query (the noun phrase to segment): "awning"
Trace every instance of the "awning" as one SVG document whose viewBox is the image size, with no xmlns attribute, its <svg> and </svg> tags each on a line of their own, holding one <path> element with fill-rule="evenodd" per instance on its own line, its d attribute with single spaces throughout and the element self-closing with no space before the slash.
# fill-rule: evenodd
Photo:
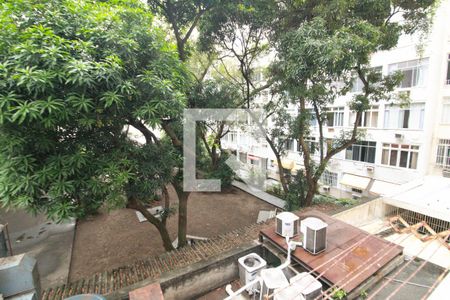
<svg viewBox="0 0 450 300">
<path fill-rule="evenodd" d="M 260 157 L 254 156 L 249 154 L 248 157 L 248 159 L 253 160 L 260 160 Z"/>
<path fill-rule="evenodd" d="M 399 185 L 392 183 L 384 181 L 379 180 L 375 180 L 370 190 L 370 193 L 380 195 L 389 195 L 394 193 L 399 187 Z"/>
<path fill-rule="evenodd" d="M 287 159 L 283 159 L 281 160 L 282 166 L 285 169 L 292 170 L 294 168 L 295 164 L 296 163 L 292 160 Z M 274 163 L 277 165 L 277 161 L 275 159 Z"/>
<path fill-rule="evenodd" d="M 366 177 L 358 176 L 346 173 L 345 173 L 339 183 L 343 185 L 345 185 L 363 190 L 365 190 L 369 184 L 371 180 L 370 178 Z"/>
</svg>

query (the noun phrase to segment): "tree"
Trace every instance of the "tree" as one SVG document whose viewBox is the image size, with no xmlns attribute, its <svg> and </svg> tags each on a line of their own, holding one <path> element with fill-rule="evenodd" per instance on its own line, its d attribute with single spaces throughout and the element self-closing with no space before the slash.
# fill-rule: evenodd
<svg viewBox="0 0 450 300">
<path fill-rule="evenodd" d="M 370 56 L 377 51 L 390 49 L 395 46 L 401 33 L 411 33 L 427 24 L 427 19 L 434 1 L 338 1 L 305 1 L 300 4 L 296 1 L 287 1 L 285 9 L 280 15 L 276 36 L 279 59 L 276 63 L 279 87 L 292 100 L 292 104 L 298 111 L 298 116 L 291 130 L 292 135 L 300 144 L 304 167 L 303 173 L 297 176 L 289 192 L 296 194 L 287 198 L 297 203 L 290 207 L 310 206 L 318 187 L 318 182 L 331 158 L 357 141 L 361 134 L 359 130 L 362 114 L 369 108 L 371 103 L 393 96 L 392 92 L 401 79 L 399 73 L 383 77 L 379 71 L 370 68 L 369 64 Z M 347 93 L 355 80 L 361 80 L 364 87 L 362 92 L 354 96 L 350 105 L 356 115 L 351 131 L 342 131 L 339 137 L 331 142 L 324 139 L 323 126 L 327 119 L 327 107 L 339 96 Z M 319 132 L 319 158 L 317 162 L 313 157 L 314 150 L 307 139 L 310 133 L 309 124 L 312 117 L 317 120 Z M 404 22 L 393 21 L 395 14 L 401 14 Z M 304 184 L 303 188 L 299 188 L 299 184 Z"/>
<path fill-rule="evenodd" d="M 224 4 L 218 9 L 213 9 L 206 17 L 201 20 L 199 28 L 200 33 L 199 46 L 202 51 L 214 51 L 219 53 L 218 63 L 213 66 L 220 75 L 232 85 L 236 86 L 240 90 L 242 102 L 235 108 L 247 108 L 251 115 L 254 126 L 259 129 L 253 132 L 262 133 L 276 157 L 280 174 L 280 179 L 283 187 L 287 192 L 287 181 L 283 174 L 283 169 L 281 160 L 284 142 L 281 137 L 286 132 L 279 127 L 275 130 L 266 131 L 264 125 L 275 110 L 282 111 L 281 101 L 271 101 L 265 104 L 258 103 L 254 100 L 264 91 L 268 91 L 273 82 L 268 72 L 260 62 L 273 50 L 270 43 L 274 28 L 274 23 L 278 5 L 273 1 L 257 1 L 249 2 L 243 1 L 230 1 Z M 264 118 L 252 114 L 252 110 L 265 108 L 267 112 Z M 255 76 L 262 72 L 268 79 L 261 83 Z M 271 138 L 277 135 L 277 139 Z"/>
<path fill-rule="evenodd" d="M 194 1 L 190 0 L 148 0 L 148 4 L 154 12 L 162 16 L 168 24 L 172 27 L 172 31 L 175 39 L 180 60 L 187 61 L 189 57 L 190 50 L 188 45 L 194 31 L 198 25 L 202 17 L 210 10 L 214 7 L 219 4 L 219 0 L 198 0 Z"/>
<path fill-rule="evenodd" d="M 189 44 L 192 42 L 193 34 L 201 19 L 208 12 L 220 2 L 213 0 L 201 0 L 197 1 L 183 0 L 147 0 L 148 4 L 152 11 L 160 16 L 169 24 L 172 29 L 173 37 L 177 46 L 178 57 L 181 62 L 187 63 L 193 52 L 193 47 Z M 186 236 L 187 232 L 187 209 L 190 192 L 184 190 L 182 182 L 183 174 L 183 170 L 179 167 L 177 176 L 174 177 L 171 183 L 176 191 L 179 200 L 178 215 L 178 246 L 183 247 L 187 242 Z M 178 129 L 182 128 L 182 120 L 174 118 L 172 119 L 167 119 L 161 124 L 165 134 L 169 137 L 173 144 L 181 155 L 183 149 L 182 131 Z M 197 87 L 193 88 L 193 95 L 195 95 L 195 91 L 201 88 L 203 79 L 208 70 L 211 61 L 208 57 L 207 65 L 202 70 L 200 74 L 195 74 L 197 79 Z M 188 97 L 188 107 L 193 108 L 195 100 L 193 97 Z"/>
<path fill-rule="evenodd" d="M 219 109 L 224 108 L 232 108 L 237 106 L 241 99 L 239 92 L 236 87 L 227 83 L 226 81 L 220 82 L 220 79 L 209 79 L 199 84 L 191 97 L 192 99 L 191 104 L 194 104 L 194 107 Z M 213 172 L 218 170 L 221 162 L 224 151 L 221 144 L 221 140 L 229 131 L 228 125 L 226 121 L 206 121 L 198 123 L 199 131 L 199 135 L 210 161 L 207 171 Z"/>
<path fill-rule="evenodd" d="M 178 118 L 186 104 L 186 92 L 191 78 L 178 59 L 175 47 L 166 41 L 164 32 L 152 24 L 153 18 L 140 1 L 132 0 L 103 2 L 66 0 L 50 0 L 37 2 L 28 0 L 3 2 L 0 11 L 2 30 L 0 35 L 0 201 L 2 206 L 23 207 L 30 211 L 46 213 L 50 218 L 59 220 L 71 217 L 82 217 L 95 211 L 102 205 L 113 208 L 126 206 L 139 211 L 158 229 L 166 249 L 173 249 L 166 225 L 167 209 L 159 219 L 148 213 L 145 206 L 162 194 L 168 209 L 166 185 L 174 179 L 174 171 L 181 161 L 171 142 L 159 139 L 145 124 L 160 126 L 168 119 Z M 143 134 L 146 143 L 140 144 L 130 139 L 124 130 L 125 126 L 133 126 Z"/>
</svg>

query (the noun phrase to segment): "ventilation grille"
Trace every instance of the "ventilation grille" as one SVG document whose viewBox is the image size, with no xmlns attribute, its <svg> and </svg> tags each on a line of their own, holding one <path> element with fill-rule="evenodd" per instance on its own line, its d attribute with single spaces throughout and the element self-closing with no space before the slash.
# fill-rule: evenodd
<svg viewBox="0 0 450 300">
<path fill-rule="evenodd" d="M 282 220 L 280 219 L 275 219 L 277 220 L 276 233 L 281 235 L 282 233 Z"/>
</svg>

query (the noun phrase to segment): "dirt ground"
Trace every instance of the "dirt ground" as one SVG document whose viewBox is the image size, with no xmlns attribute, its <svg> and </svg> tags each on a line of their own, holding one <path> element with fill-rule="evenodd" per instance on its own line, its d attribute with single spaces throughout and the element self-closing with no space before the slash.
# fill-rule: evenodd
<svg viewBox="0 0 450 300">
<path fill-rule="evenodd" d="M 78 221 L 72 255 L 71 267 L 69 274 L 69 281 L 74 281 L 108 269 L 119 267 L 147 257 L 156 255 L 165 252 L 158 232 L 149 222 L 139 223 L 134 210 L 126 209 L 109 211 L 104 211 L 97 215 L 84 220 Z M 275 207 L 235 187 L 226 192 L 218 193 L 192 193 L 189 198 L 188 211 L 188 234 L 204 237 L 212 237 L 224 233 L 255 223 L 260 210 L 274 210 Z M 172 239 L 176 239 L 177 225 L 177 215 L 175 214 L 168 219 L 167 226 Z M 329 204 L 321 204 L 313 207 L 326 213 L 336 210 L 336 206 Z M 172 204 L 176 204 L 176 196 L 174 190 L 169 190 Z"/>
<path fill-rule="evenodd" d="M 97 215 L 78 222 L 73 250 L 69 280 L 74 281 L 108 269 L 122 266 L 144 258 L 162 253 L 164 250 L 158 231 L 148 222 L 139 223 L 134 210 L 126 209 L 121 209 L 108 212 L 104 211 Z M 188 211 L 188 234 L 205 237 L 211 237 L 237 229 L 256 222 L 259 210 L 274 210 L 274 207 L 236 188 L 233 188 L 227 192 L 217 193 L 192 193 L 189 198 Z M 167 220 L 168 229 L 172 239 L 176 239 L 177 225 L 177 215 L 173 215 Z M 174 191 L 170 191 L 171 199 L 176 199 Z"/>
</svg>

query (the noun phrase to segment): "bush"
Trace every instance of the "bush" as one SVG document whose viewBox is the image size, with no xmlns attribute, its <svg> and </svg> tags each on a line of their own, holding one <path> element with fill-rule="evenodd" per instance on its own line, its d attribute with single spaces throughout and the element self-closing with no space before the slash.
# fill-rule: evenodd
<svg viewBox="0 0 450 300">
<path fill-rule="evenodd" d="M 304 205 L 304 201 L 307 193 L 307 188 L 305 178 L 303 172 L 298 172 L 293 179 L 293 181 L 289 183 L 289 189 L 287 194 L 285 198 L 286 202 L 286 210 L 291 211 L 297 210 Z"/>
<path fill-rule="evenodd" d="M 221 181 L 221 188 L 224 189 L 230 188 L 235 175 L 234 171 L 226 164 L 226 160 L 227 160 L 229 156 L 224 152 L 223 152 L 220 159 L 217 169 L 207 172 L 206 177 L 209 179 L 220 179 Z"/>
<path fill-rule="evenodd" d="M 285 197 L 282 187 L 280 184 L 276 184 L 272 186 L 271 186 L 268 188 L 267 188 L 266 192 L 270 194 L 279 198 L 284 199 Z"/>
<path fill-rule="evenodd" d="M 313 201 L 313 202 L 318 204 L 321 203 L 336 203 L 337 199 L 331 196 L 319 194 L 318 194 L 314 196 Z"/>
</svg>

